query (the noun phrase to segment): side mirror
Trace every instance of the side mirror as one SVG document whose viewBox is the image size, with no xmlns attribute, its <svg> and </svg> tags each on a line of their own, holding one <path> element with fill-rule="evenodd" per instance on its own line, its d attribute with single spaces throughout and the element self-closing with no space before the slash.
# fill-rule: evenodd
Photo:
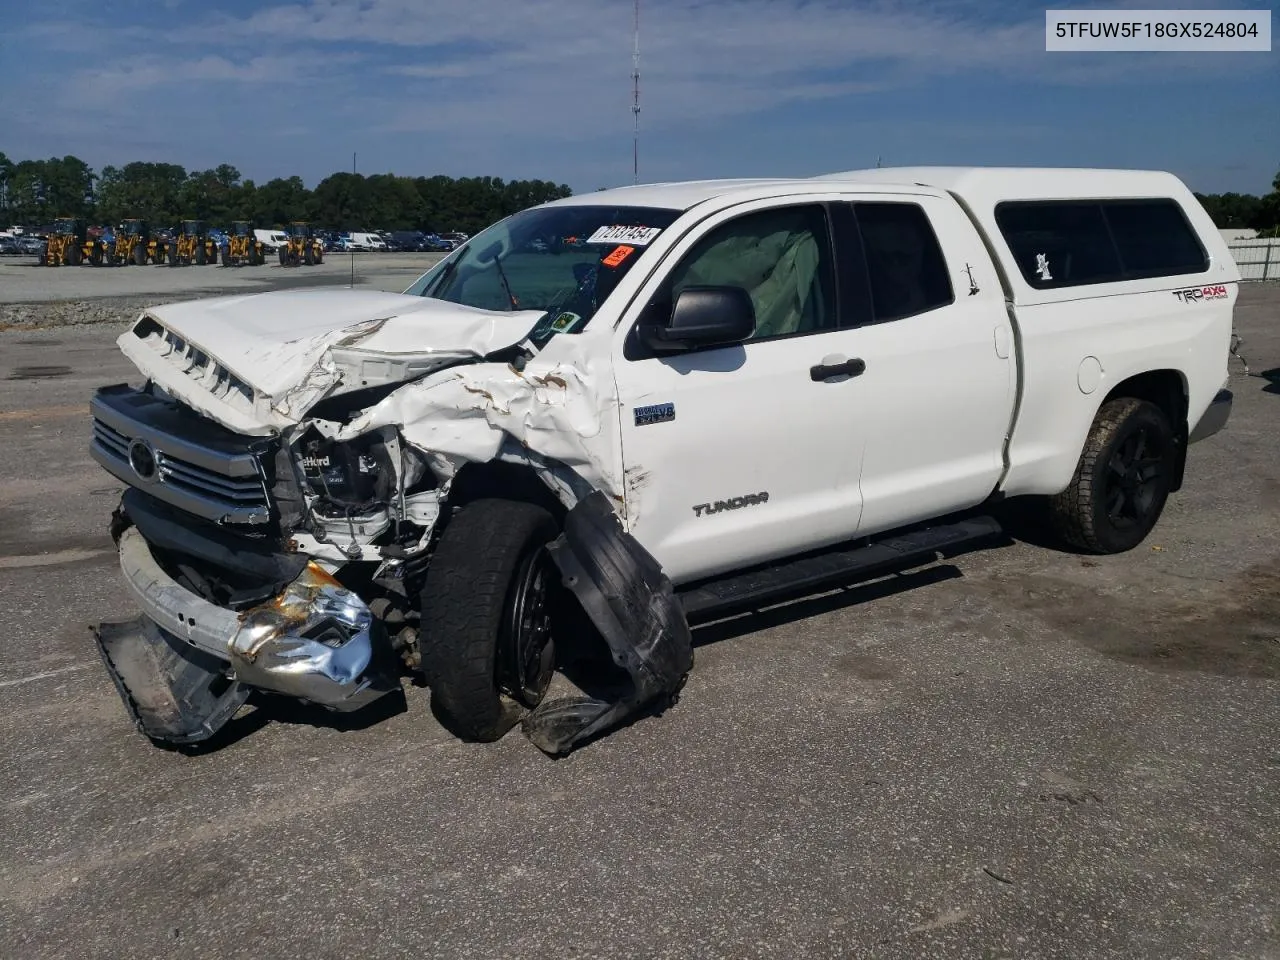
<svg viewBox="0 0 1280 960">
<path fill-rule="evenodd" d="M 665 324 L 654 324 L 640 327 L 641 337 L 649 348 L 658 353 L 675 353 L 703 346 L 727 345 L 744 341 L 755 332 L 754 306 L 746 289 L 730 286 L 690 286 L 681 291 Z"/>
</svg>

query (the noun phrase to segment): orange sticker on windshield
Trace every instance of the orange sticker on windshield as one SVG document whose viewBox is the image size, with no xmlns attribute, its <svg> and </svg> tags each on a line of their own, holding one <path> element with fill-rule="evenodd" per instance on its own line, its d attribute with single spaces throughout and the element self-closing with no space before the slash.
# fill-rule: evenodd
<svg viewBox="0 0 1280 960">
<path fill-rule="evenodd" d="M 622 245 L 616 248 L 602 261 L 605 266 L 612 268 L 619 266 L 625 259 L 635 252 L 635 248 L 630 246 Z"/>
</svg>

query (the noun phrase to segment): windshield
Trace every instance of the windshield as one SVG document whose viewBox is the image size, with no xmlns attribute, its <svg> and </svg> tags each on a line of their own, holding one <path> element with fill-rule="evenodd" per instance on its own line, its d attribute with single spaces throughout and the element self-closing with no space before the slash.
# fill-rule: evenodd
<svg viewBox="0 0 1280 960">
<path fill-rule="evenodd" d="M 679 210 L 601 205 L 566 205 L 530 209 L 507 218 L 484 230 L 422 277 L 404 292 L 493 311 L 538 310 L 545 314 L 532 335 L 535 342 L 557 333 L 579 332 L 655 238 L 681 214 Z"/>
</svg>

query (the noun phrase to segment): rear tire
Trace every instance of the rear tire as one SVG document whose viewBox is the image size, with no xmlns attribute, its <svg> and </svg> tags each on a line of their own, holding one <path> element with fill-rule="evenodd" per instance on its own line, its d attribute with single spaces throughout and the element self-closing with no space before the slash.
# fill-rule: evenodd
<svg viewBox="0 0 1280 960">
<path fill-rule="evenodd" d="M 66 264 L 72 266 L 78 266 L 82 260 L 82 248 L 77 244 L 74 243 L 67 246 L 64 256 Z"/>
<path fill-rule="evenodd" d="M 169 245 L 168 250 L 168 263 L 170 267 L 176 267 L 179 265 L 178 256 L 178 245 L 176 241 L 172 241 Z"/>
<path fill-rule="evenodd" d="M 1059 535 L 1071 545 L 1097 554 L 1113 554 L 1131 550 L 1146 538 L 1161 515 L 1171 489 L 1177 455 L 1175 434 L 1166 414 L 1157 406 L 1147 401 L 1124 397 L 1106 402 L 1096 415 L 1070 486 L 1050 500 L 1051 520 Z"/>
<path fill-rule="evenodd" d="M 288 253 L 287 248 L 281 247 L 279 250 L 279 262 L 281 266 L 288 266 Z"/>
<path fill-rule="evenodd" d="M 133 261 L 136 265 L 143 266 L 147 265 L 147 253 L 146 248 L 140 244 L 133 249 Z"/>
<path fill-rule="evenodd" d="M 519 717 L 519 703 L 532 709 L 541 700 L 555 668 L 555 646 L 551 634 L 551 594 L 557 582 L 545 545 L 557 535 L 558 527 L 548 510 L 528 503 L 497 499 L 480 499 L 468 504 L 448 523 L 433 557 L 421 595 L 420 651 L 434 711 L 446 729 L 464 740 L 492 742 L 506 733 Z"/>
</svg>

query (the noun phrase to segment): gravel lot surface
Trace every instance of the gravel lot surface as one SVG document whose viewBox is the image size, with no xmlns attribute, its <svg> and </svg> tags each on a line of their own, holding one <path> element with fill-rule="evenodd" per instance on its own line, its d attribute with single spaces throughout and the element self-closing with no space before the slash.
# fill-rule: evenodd
<svg viewBox="0 0 1280 960">
<path fill-rule="evenodd" d="M 553 762 L 515 733 L 494 745 L 462 745 L 435 725 L 424 690 L 408 687 L 404 706 L 346 723 L 276 704 L 237 721 L 236 739 L 213 753 L 187 755 L 155 749 L 133 729 L 91 646 L 88 624 L 132 614 L 105 528 L 120 487 L 88 459 L 85 403 L 95 385 L 132 378 L 106 326 L 0 332 L 0 646 L 0 950 L 11 957 L 521 957 L 1280 958 L 1280 285 L 1244 287 L 1237 320 L 1253 375 L 1232 363 L 1236 410 L 1226 431 L 1191 450 L 1187 480 L 1147 545 L 1121 557 L 1085 558 L 1045 547 L 1032 525 L 1012 545 L 969 554 L 921 574 L 859 586 L 698 629 L 697 664 L 678 705 Z"/>
<path fill-rule="evenodd" d="M 274 263 L 257 267 L 192 266 L 175 268 L 164 266 L 94 268 L 90 266 L 49 268 L 37 266 L 28 258 L 0 258 L 0 329 L 25 329 L 110 322 L 127 322 L 148 305 L 200 297 L 248 293 L 288 288 L 348 284 L 352 281 L 353 255 L 328 255 L 321 265 L 286 268 Z M 440 254 L 365 254 L 354 254 L 354 284 L 399 293 L 440 258 Z"/>
</svg>

